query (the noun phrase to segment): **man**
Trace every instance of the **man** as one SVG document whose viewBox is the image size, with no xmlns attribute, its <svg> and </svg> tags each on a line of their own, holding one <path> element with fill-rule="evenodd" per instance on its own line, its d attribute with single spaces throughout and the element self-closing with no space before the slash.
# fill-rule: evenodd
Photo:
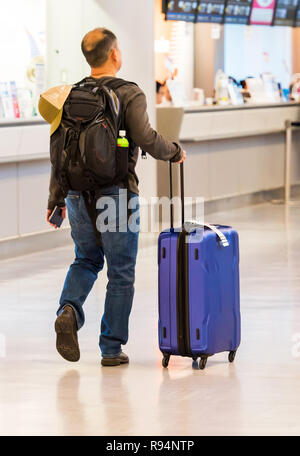
<svg viewBox="0 0 300 456">
<path fill-rule="evenodd" d="M 128 356 L 122 352 L 121 346 L 126 344 L 128 339 L 128 323 L 133 301 L 136 259 L 138 247 L 138 232 L 132 230 L 101 233 L 102 247 L 97 243 L 94 229 L 88 214 L 82 194 L 77 191 L 69 191 L 66 201 L 72 236 L 75 244 L 75 260 L 68 271 L 61 297 L 55 325 L 57 336 L 57 351 L 68 361 L 78 361 L 80 356 L 77 333 L 84 323 L 83 305 L 99 273 L 102 269 L 106 258 L 108 270 L 108 281 L 104 313 L 101 324 L 101 333 L 99 343 L 102 354 L 102 366 L 115 366 L 129 362 Z M 186 155 L 179 145 L 167 141 L 151 128 L 146 110 L 147 108 L 145 95 L 138 86 L 129 83 L 116 91 L 121 100 L 127 137 L 136 145 L 157 159 L 168 160 L 178 163 L 184 161 Z M 122 56 L 116 36 L 108 30 L 99 28 L 86 34 L 82 41 L 82 51 L 91 68 L 91 76 L 85 79 L 96 79 L 105 84 L 116 76 L 122 65 Z M 63 218 L 66 214 L 65 203 L 63 194 L 52 173 L 51 177 L 47 216 L 48 221 L 55 205 L 63 208 Z M 138 199 L 138 179 L 135 173 L 135 167 L 138 156 L 138 148 L 134 147 L 129 153 L 129 183 L 130 198 Z M 120 185 L 101 190 L 101 196 L 110 196 L 116 203 L 117 215 L 120 203 L 119 198 Z M 116 224 L 121 223 L 117 217 Z"/>
<path fill-rule="evenodd" d="M 164 98 L 164 85 L 162 84 L 158 81 L 156 81 L 156 104 L 158 105 L 162 103 Z"/>
</svg>

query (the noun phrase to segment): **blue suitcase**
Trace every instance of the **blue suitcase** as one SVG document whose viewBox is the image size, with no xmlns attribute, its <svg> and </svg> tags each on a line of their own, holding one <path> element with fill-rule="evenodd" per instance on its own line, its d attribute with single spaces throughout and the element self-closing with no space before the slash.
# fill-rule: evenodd
<svg viewBox="0 0 300 456">
<path fill-rule="evenodd" d="M 237 232 L 229 226 L 213 225 L 184 222 L 184 187 L 183 164 L 180 165 L 181 183 L 182 215 L 182 230 L 175 230 L 173 226 L 173 207 L 171 203 L 171 229 L 163 231 L 159 236 L 158 249 L 159 281 L 159 347 L 163 354 L 162 366 L 167 368 L 171 355 L 191 357 L 195 363 L 200 357 L 199 366 L 200 370 L 205 368 L 208 357 L 220 352 L 229 351 L 229 361 L 233 362 L 238 347 L 240 343 L 240 303 L 239 280 L 239 244 Z M 172 166 L 170 162 L 170 196 L 172 201 Z"/>
</svg>

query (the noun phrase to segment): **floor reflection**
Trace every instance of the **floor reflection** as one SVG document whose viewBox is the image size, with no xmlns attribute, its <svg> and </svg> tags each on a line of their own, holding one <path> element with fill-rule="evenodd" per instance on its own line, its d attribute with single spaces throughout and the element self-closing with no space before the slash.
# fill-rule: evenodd
<svg viewBox="0 0 300 456">
<path fill-rule="evenodd" d="M 299 435 L 300 401 L 299 358 L 293 356 L 293 336 L 300 333 L 300 229 L 300 208 L 284 208 L 278 205 L 262 204 L 209 216 L 210 221 L 233 225 L 240 234 L 241 266 L 242 344 L 232 365 L 228 363 L 226 353 L 209 358 L 205 371 L 193 369 L 191 360 L 172 356 L 168 369 L 163 369 L 157 343 L 157 242 L 147 249 L 141 249 L 137 269 L 136 294 L 131 321 L 130 339 L 126 349 L 131 361 L 129 366 L 101 368 L 98 344 L 99 317 L 103 306 L 106 281 L 105 274 L 100 277 L 86 304 L 86 323 L 80 335 L 82 358 L 78 364 L 68 364 L 56 354 L 53 321 L 66 270 L 73 254 L 72 247 L 34 254 L 0 263 L 0 334 L 4 334 L 6 344 L 5 357 L 0 359 L 0 434 L 5 435 L 252 435 Z"/>
<path fill-rule="evenodd" d="M 63 435 L 84 435 L 86 428 L 86 421 L 84 405 L 79 398 L 80 378 L 79 370 L 73 369 L 67 371 L 59 380 L 57 384 L 56 399 L 57 410 Z"/>
<path fill-rule="evenodd" d="M 101 368 L 100 396 L 102 400 L 104 411 L 104 417 L 105 435 L 125 435 L 132 432 L 135 427 L 135 420 L 133 414 L 129 391 L 126 379 L 127 371 L 131 368 L 130 364 L 118 367 L 106 368 Z"/>
<path fill-rule="evenodd" d="M 236 367 L 222 362 L 213 362 L 210 358 L 210 363 L 206 370 L 193 369 L 191 364 L 191 370 L 182 370 L 170 364 L 168 369 L 162 369 L 162 380 L 159 392 L 159 412 L 160 426 L 166 434 L 175 435 L 197 435 L 214 434 L 218 432 L 230 434 L 238 422 L 241 426 L 241 416 L 240 396 L 241 392 L 240 381 L 236 373 Z M 230 413 L 229 421 L 223 420 L 226 415 L 226 408 Z M 222 419 L 219 413 L 222 409 Z"/>
</svg>

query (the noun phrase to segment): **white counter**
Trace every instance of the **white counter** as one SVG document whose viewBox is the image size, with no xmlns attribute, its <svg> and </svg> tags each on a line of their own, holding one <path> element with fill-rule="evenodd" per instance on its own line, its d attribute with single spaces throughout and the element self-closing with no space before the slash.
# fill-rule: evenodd
<svg viewBox="0 0 300 456">
<path fill-rule="evenodd" d="M 284 125 L 286 120 L 300 121 L 300 105 L 291 104 L 252 106 L 187 108 L 184 114 L 180 135 L 180 139 L 188 154 L 185 169 L 187 175 L 186 184 L 186 196 L 203 196 L 206 201 L 221 200 L 225 198 L 251 194 L 272 189 L 277 189 L 283 186 L 284 167 L 284 150 L 285 146 Z M 0 121 L 0 212 L 6 214 L 5 223 L 0 224 L 0 250 L 7 240 L 11 243 L 29 238 L 37 239 L 44 233 L 48 235 L 51 230 L 45 220 L 46 205 L 48 194 L 50 168 L 49 153 L 49 126 L 42 120 L 38 118 L 27 121 L 22 120 L 12 121 Z M 292 183 L 300 182 L 300 162 L 299 133 L 295 133 L 294 138 L 292 168 L 293 166 Z M 62 236 L 62 243 L 66 239 L 61 232 L 51 233 L 51 245 L 57 245 L 55 240 Z M 151 164 L 150 159 L 143 167 L 144 175 Z M 168 181 L 167 174 L 164 182 Z"/>
<path fill-rule="evenodd" d="M 189 154 L 186 163 L 186 196 L 203 196 L 206 201 L 219 200 L 256 194 L 282 188 L 284 181 L 285 124 L 287 120 L 300 121 L 300 104 L 294 103 L 284 103 L 282 104 L 230 106 L 231 107 L 215 106 L 196 108 L 189 108 L 185 110 L 180 135 L 180 141 Z M 300 153 L 299 140 L 299 130 L 293 134 L 292 183 L 300 183 Z"/>
<path fill-rule="evenodd" d="M 294 103 L 282 103 L 280 104 L 247 105 L 237 106 L 205 106 L 196 108 L 186 108 L 185 111 L 180 136 L 180 141 L 202 141 L 213 140 L 270 134 L 278 133 L 284 131 L 286 120 L 296 121 L 300 119 L 300 104 Z"/>
<path fill-rule="evenodd" d="M 4 163 L 24 161 L 45 158 L 49 158 L 49 147 L 50 127 L 46 122 L 39 118 L 35 118 L 30 120 L 16 119 L 11 121 L 7 120 L 0 120 L 0 163 Z"/>
<path fill-rule="evenodd" d="M 0 240 L 9 239 L 17 240 L 35 233 L 46 233 L 51 230 L 45 220 L 49 181 L 50 164 L 49 157 L 49 125 L 40 118 L 35 118 L 28 120 L 21 119 L 0 121 L 0 208 L 1 214 L 5 214 L 4 223 L 0 223 Z"/>
</svg>

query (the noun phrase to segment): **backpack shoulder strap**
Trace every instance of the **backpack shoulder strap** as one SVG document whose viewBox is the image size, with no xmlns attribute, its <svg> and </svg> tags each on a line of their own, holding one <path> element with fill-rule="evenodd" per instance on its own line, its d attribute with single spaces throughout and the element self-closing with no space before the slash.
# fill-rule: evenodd
<svg viewBox="0 0 300 456">
<path fill-rule="evenodd" d="M 98 81 L 94 79 L 89 80 L 89 77 L 85 77 L 80 81 L 74 84 L 73 83 L 73 87 L 77 87 L 84 84 L 91 85 L 99 86 L 103 85 L 113 90 L 116 90 L 121 87 L 127 85 L 133 85 L 138 86 L 135 82 L 129 81 L 119 78 L 112 77 L 110 80 L 104 83 L 100 78 L 99 81 Z"/>
<path fill-rule="evenodd" d="M 86 83 L 87 82 L 87 78 L 86 77 L 76 83 L 74 83 L 72 87 L 75 88 L 80 86 L 81 85 Z"/>
<path fill-rule="evenodd" d="M 99 81 L 99 85 L 102 85 L 115 92 L 116 91 L 121 87 L 124 86 L 133 85 L 137 86 L 137 84 L 133 82 L 127 81 L 123 79 L 119 78 L 110 78 L 112 79 L 106 82 Z M 115 95 L 117 95 L 121 105 L 121 107 L 119 119 L 119 124 L 118 128 L 122 130 L 125 130 L 124 117 L 124 107 L 118 94 Z"/>
<path fill-rule="evenodd" d="M 128 85 L 133 85 L 137 87 L 139 86 L 135 82 L 129 81 L 119 78 L 112 78 L 112 79 L 103 85 L 107 86 L 110 89 L 114 90 L 114 91 L 123 86 Z M 126 130 L 124 122 L 124 112 L 122 107 L 122 110 L 120 122 L 120 129 L 125 130 Z M 147 152 L 142 151 L 142 157 L 143 159 L 147 158 L 146 153 Z M 130 140 L 131 146 L 132 144 L 131 148 L 133 149 L 137 146 Z M 127 186 L 129 189 L 128 185 L 127 183 Z"/>
<path fill-rule="evenodd" d="M 113 78 L 109 81 L 102 84 L 113 90 L 116 90 L 123 86 L 128 85 L 133 85 L 137 86 L 137 84 L 133 82 L 124 80 L 125 79 L 117 78 Z"/>
</svg>

